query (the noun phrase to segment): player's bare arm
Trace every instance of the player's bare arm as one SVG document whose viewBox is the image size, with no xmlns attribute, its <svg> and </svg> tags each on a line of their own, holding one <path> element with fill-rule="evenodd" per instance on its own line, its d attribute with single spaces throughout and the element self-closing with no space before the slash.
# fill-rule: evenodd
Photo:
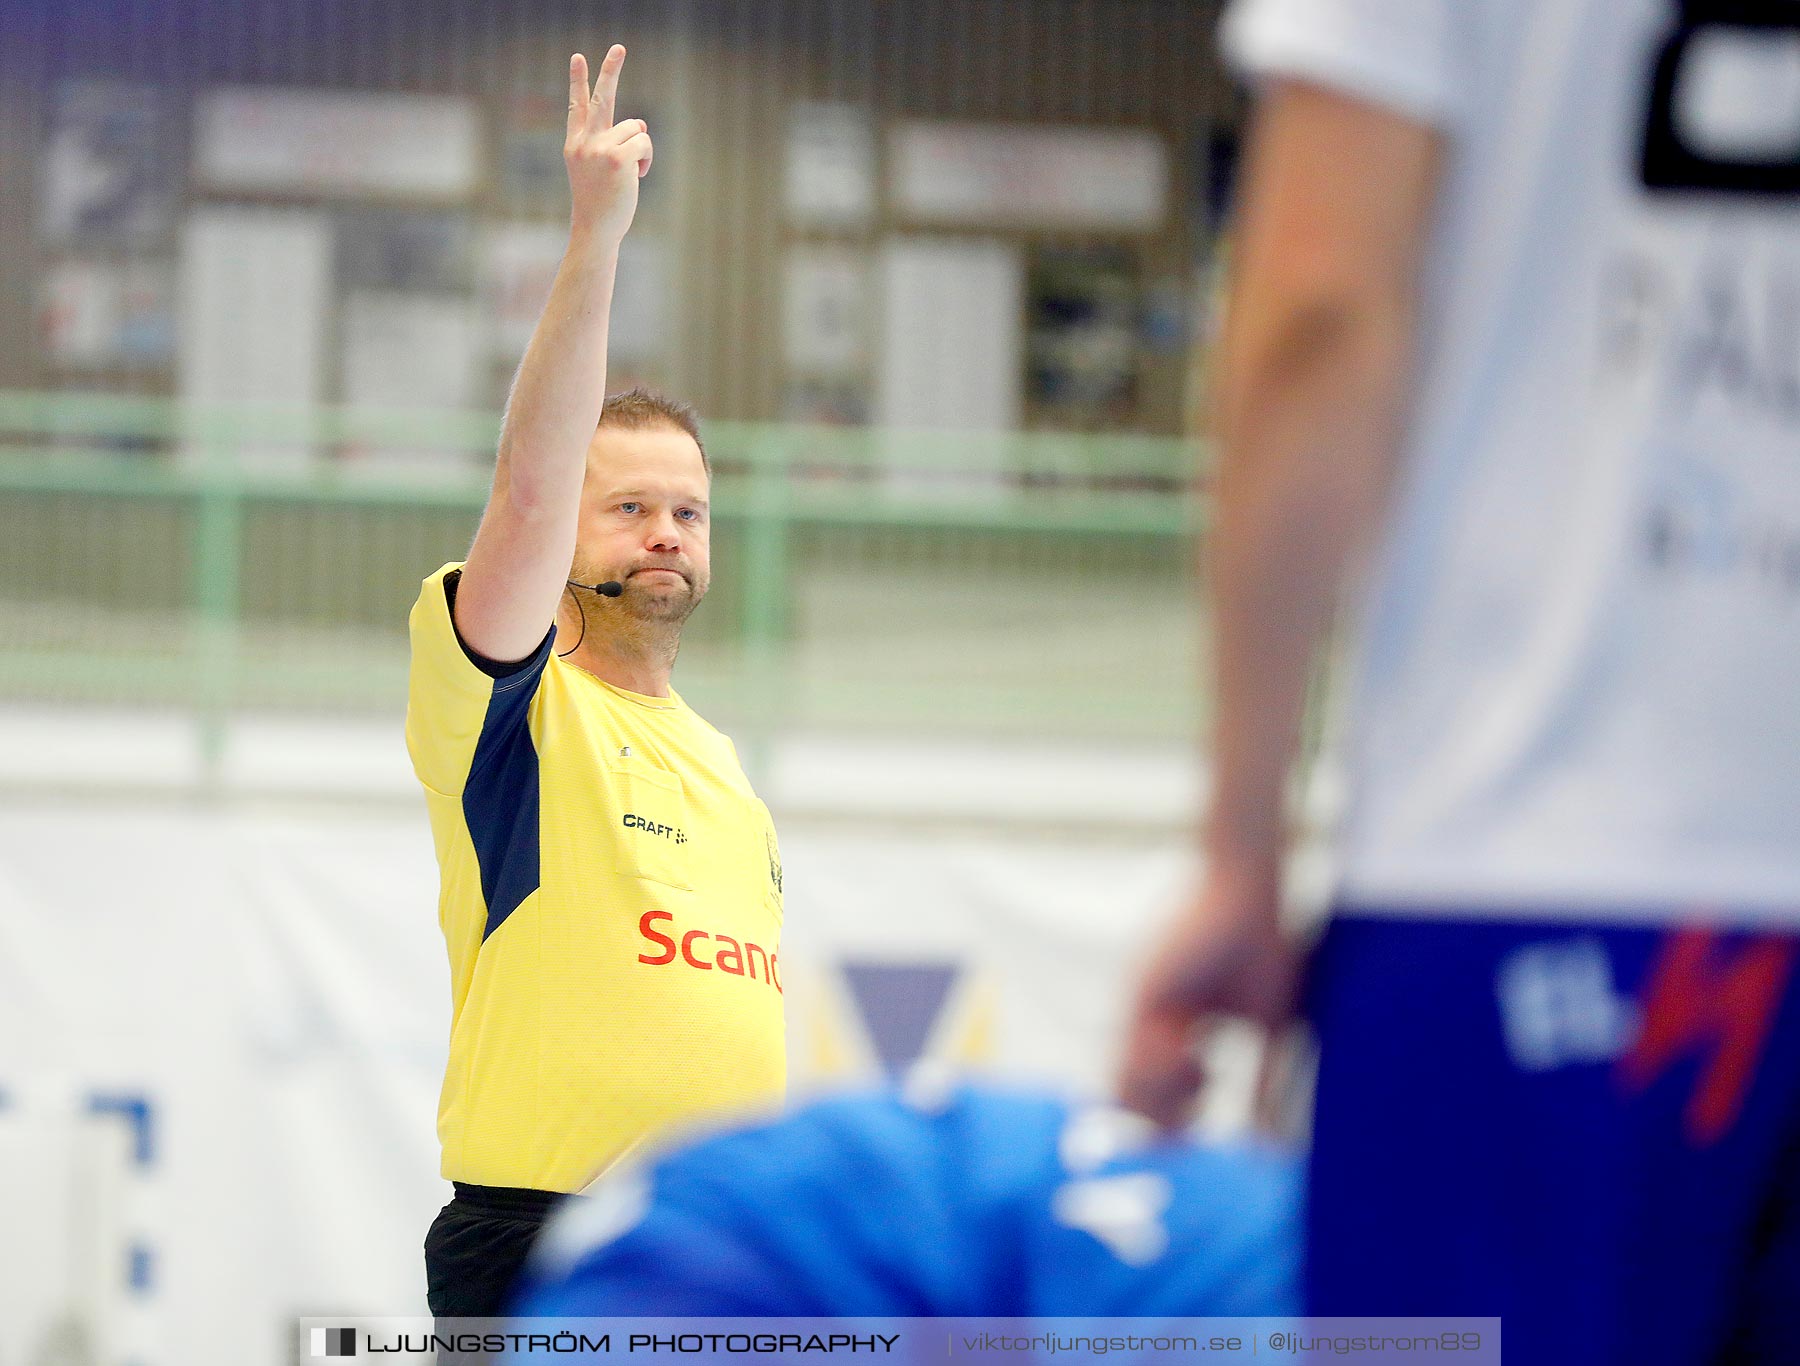
<svg viewBox="0 0 1800 1366">
<path fill-rule="evenodd" d="M 515 379 L 502 428 L 493 490 L 464 570 L 455 603 L 456 628 L 470 648 L 498 662 L 522 659 L 538 646 L 553 621 L 573 557 L 586 457 L 605 399 L 608 322 L 620 246 L 636 212 L 639 179 L 649 171 L 653 150 L 646 124 L 637 118 L 614 122 L 615 104 L 626 49 L 615 44 L 606 54 L 590 91 L 585 56 L 574 54 L 569 67 L 569 102 L 564 151 L 572 202 L 569 246 Z"/>
<path fill-rule="evenodd" d="M 1367 103 L 1300 82 L 1276 82 L 1262 103 L 1253 132 L 1240 216 L 1239 257 L 1224 341 L 1217 399 L 1221 451 L 1215 527 L 1206 558 L 1215 611 L 1215 722 L 1212 740 L 1213 802 L 1203 836 L 1206 878 L 1165 936 L 1140 987 L 1120 1083 L 1125 1101 L 1166 1125 L 1180 1123 L 1203 1079 L 1193 1059 L 1197 1028 L 1210 1015 L 1236 1015 L 1276 1029 L 1294 1010 L 1298 958 L 1279 926 L 1280 870 L 1287 844 L 1283 794 L 1298 748 L 1308 670 L 1361 548 L 1381 519 L 1398 439 L 1409 369 L 1416 280 L 1435 190 L 1440 141 L 1429 127 Z"/>
</svg>

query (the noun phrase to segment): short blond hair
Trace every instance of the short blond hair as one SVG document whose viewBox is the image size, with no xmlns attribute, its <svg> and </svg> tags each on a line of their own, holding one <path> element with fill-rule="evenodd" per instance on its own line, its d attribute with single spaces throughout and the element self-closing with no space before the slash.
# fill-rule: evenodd
<svg viewBox="0 0 1800 1366">
<path fill-rule="evenodd" d="M 710 464 L 700 432 L 697 413 L 692 405 L 640 386 L 607 396 L 598 425 L 600 429 L 640 430 L 662 428 L 680 431 L 691 437 L 699 450 L 704 471 L 710 476 Z"/>
</svg>

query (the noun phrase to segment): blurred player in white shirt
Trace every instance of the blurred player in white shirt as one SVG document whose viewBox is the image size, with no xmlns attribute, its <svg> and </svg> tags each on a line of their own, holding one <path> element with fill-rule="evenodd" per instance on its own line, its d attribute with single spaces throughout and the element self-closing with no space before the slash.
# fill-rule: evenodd
<svg viewBox="0 0 1800 1366">
<path fill-rule="evenodd" d="M 1509 1358 L 1539 1364 L 1800 1360 L 1800 712 L 1800 2 L 1750 0 L 1238 0 L 1223 27 L 1227 53 L 1261 88 L 1240 203 L 1236 274 L 1221 363 L 1219 513 L 1210 550 L 1217 623 L 1216 784 L 1201 892 L 1171 929 L 1142 986 L 1122 1083 L 1128 1101 L 1171 1124 L 1202 1081 L 1191 1059 L 1196 1028 L 1221 1013 L 1282 1027 L 1303 1004 L 1321 1039 L 1308 1234 L 1310 1308 L 1322 1314 L 1502 1314 Z M 1284 804 L 1310 661 L 1346 591 L 1354 591 L 1354 669 L 1344 756 L 1350 801 L 1336 844 L 1335 914 L 1307 975 L 1276 917 L 1288 832 Z"/>
</svg>

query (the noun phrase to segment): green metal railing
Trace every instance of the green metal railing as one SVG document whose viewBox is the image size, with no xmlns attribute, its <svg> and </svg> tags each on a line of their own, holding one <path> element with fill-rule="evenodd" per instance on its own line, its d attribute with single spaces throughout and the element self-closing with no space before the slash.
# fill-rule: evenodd
<svg viewBox="0 0 1800 1366">
<path fill-rule="evenodd" d="M 677 683 L 697 705 L 754 734 L 790 725 L 908 730 L 1184 734 L 1191 728 L 1195 643 L 1188 545 L 1197 527 L 1193 450 L 1180 442 L 1128 437 L 904 433 L 716 422 L 706 430 L 715 473 L 715 593 L 690 625 Z M 403 698 L 406 612 L 421 577 L 465 550 L 487 491 L 497 414 L 211 406 L 112 396 L 0 392 L 0 615 L 10 647 L 0 659 L 0 699 L 128 701 L 194 710 L 215 762 L 230 714 L 246 707 L 396 708 Z"/>
</svg>

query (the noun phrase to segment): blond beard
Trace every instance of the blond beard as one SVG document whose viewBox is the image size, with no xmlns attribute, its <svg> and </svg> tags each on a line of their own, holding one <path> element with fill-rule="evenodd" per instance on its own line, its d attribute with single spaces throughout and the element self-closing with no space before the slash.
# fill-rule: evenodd
<svg viewBox="0 0 1800 1366">
<path fill-rule="evenodd" d="M 585 628 L 597 628 L 603 620 L 613 635 L 633 640 L 645 647 L 665 649 L 672 655 L 684 622 L 703 599 L 709 587 L 709 580 L 683 578 L 684 592 L 669 594 L 649 591 L 628 574 L 618 580 L 624 590 L 618 598 L 601 597 L 590 588 L 573 586 L 603 583 L 611 577 L 595 563 L 578 558 L 572 563 L 570 596 Z"/>
</svg>

